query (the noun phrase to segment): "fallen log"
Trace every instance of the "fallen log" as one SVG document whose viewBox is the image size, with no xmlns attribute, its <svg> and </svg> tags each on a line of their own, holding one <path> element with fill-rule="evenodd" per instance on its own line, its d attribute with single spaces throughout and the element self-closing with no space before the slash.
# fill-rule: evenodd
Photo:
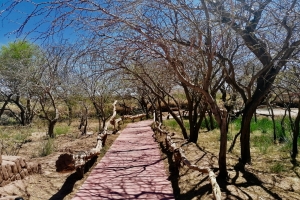
<svg viewBox="0 0 300 200">
<path fill-rule="evenodd" d="M 64 153 L 66 154 L 61 154 L 56 162 L 56 171 L 60 172 L 65 171 L 70 171 L 75 170 L 75 162 L 72 154 L 68 153 Z"/>
<path fill-rule="evenodd" d="M 210 168 L 206 167 L 202 168 L 190 163 L 190 162 L 186 157 L 181 148 L 176 146 L 176 143 L 173 142 L 171 136 L 168 132 L 161 129 L 161 123 L 157 122 L 155 122 L 154 129 L 152 129 L 156 132 L 157 131 L 160 135 L 164 135 L 165 137 L 166 147 L 169 151 L 173 152 L 173 155 L 176 163 L 179 168 L 180 164 L 181 163 L 182 163 L 189 168 L 198 171 L 202 173 L 207 173 L 211 184 L 213 193 L 215 200 L 221 200 L 221 193 L 220 188 L 216 180 L 216 177 L 214 173 Z"/>
</svg>

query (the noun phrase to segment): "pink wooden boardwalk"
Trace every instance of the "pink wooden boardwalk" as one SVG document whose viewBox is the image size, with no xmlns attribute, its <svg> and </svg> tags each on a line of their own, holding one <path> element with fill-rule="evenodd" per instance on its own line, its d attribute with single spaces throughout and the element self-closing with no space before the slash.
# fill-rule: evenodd
<svg viewBox="0 0 300 200">
<path fill-rule="evenodd" d="M 130 124 L 122 131 L 120 135 L 102 159 L 92 171 L 73 199 L 74 200 L 109 199 L 151 199 L 155 200 L 162 199 L 174 199 L 171 183 L 168 181 L 163 162 L 161 159 L 159 150 L 157 144 L 152 137 L 153 132 L 150 127 L 151 121 L 141 121 L 139 122 Z"/>
</svg>

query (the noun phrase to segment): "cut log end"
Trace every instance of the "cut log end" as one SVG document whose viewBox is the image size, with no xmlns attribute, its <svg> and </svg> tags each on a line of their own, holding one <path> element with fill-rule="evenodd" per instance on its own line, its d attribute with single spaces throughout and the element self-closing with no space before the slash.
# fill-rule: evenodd
<svg viewBox="0 0 300 200">
<path fill-rule="evenodd" d="M 70 171 L 75 170 L 75 161 L 73 157 L 73 155 L 67 153 L 65 154 L 60 155 L 57 161 L 56 162 L 56 170 L 57 172 Z"/>
</svg>

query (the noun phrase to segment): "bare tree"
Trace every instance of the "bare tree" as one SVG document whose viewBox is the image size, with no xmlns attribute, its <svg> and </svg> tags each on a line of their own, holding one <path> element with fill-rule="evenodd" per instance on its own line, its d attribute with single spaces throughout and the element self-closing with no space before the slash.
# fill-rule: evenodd
<svg viewBox="0 0 300 200">
<path fill-rule="evenodd" d="M 229 81 L 241 95 L 244 100 L 245 104 L 243 112 L 241 131 L 241 164 L 251 163 L 250 146 L 250 125 L 251 119 L 257 107 L 266 97 L 277 75 L 286 65 L 291 58 L 297 55 L 300 42 L 299 31 L 299 24 L 296 22 L 299 17 L 298 9 L 300 5 L 298 1 L 280 1 L 280 2 L 268 0 L 260 1 L 253 0 L 248 2 L 242 1 L 237 1 L 234 5 L 227 1 L 211 1 L 209 11 L 215 15 L 217 20 L 234 30 L 237 35 L 242 39 L 245 45 L 259 63 L 256 67 L 255 71 L 245 91 L 237 84 L 234 76 L 229 76 Z M 250 88 L 253 88 L 253 94 Z M 229 62 L 228 65 L 233 64 Z"/>
<path fill-rule="evenodd" d="M 93 106 L 95 110 L 99 123 L 99 132 L 103 129 L 105 125 L 107 120 L 110 118 L 111 114 L 110 103 L 114 95 L 112 94 L 117 90 L 114 78 L 115 78 L 113 73 L 109 73 L 109 69 L 107 69 L 107 65 L 102 62 L 102 55 L 98 54 L 97 55 L 87 52 L 80 56 L 76 62 L 78 72 L 77 72 L 82 93 L 83 96 L 89 99 Z"/>
<path fill-rule="evenodd" d="M 32 85 L 36 96 L 39 100 L 40 110 L 37 115 L 48 122 L 48 134 L 51 138 L 55 137 L 54 132 L 54 128 L 60 117 L 59 105 L 63 103 L 62 99 L 60 98 L 60 94 L 62 91 L 62 83 L 64 80 L 62 75 L 66 67 L 69 67 L 68 63 L 70 58 L 69 54 L 65 55 L 66 51 L 64 51 L 65 49 L 60 46 L 48 46 L 45 49 L 43 59 L 41 59 L 39 69 L 36 73 L 37 73 L 39 78 L 36 79 L 35 85 Z"/>
<path fill-rule="evenodd" d="M 285 67 L 289 59 L 298 55 L 299 37 L 299 4 L 298 0 L 288 1 L 254 0 L 247 1 L 239 0 L 234 2 L 230 1 L 203 1 L 199 2 L 189 1 L 166 1 L 160 0 L 150 1 L 132 1 L 128 2 L 112 1 L 102 1 L 101 3 L 89 0 L 83 1 L 52 1 L 34 4 L 35 8 L 25 21 L 24 25 L 37 15 L 56 15 L 48 29 L 42 33 L 41 37 L 50 35 L 71 26 L 81 38 L 87 42 L 85 46 L 89 52 L 99 52 L 99 46 L 104 46 L 114 52 L 106 56 L 110 59 L 114 54 L 118 54 L 122 63 L 124 60 L 123 56 L 131 53 L 142 55 L 143 60 L 152 59 L 160 59 L 167 63 L 160 65 L 176 74 L 177 79 L 191 89 L 201 94 L 210 108 L 220 128 L 221 136 L 219 159 L 220 176 L 227 177 L 226 160 L 228 117 L 228 112 L 225 106 L 218 104 L 215 98 L 216 91 L 220 89 L 226 80 L 240 96 L 244 103 L 241 132 L 241 164 L 251 163 L 250 146 L 250 125 L 251 119 L 257 107 L 266 97 L 279 71 Z M 8 4 L 6 10 L 10 11 L 24 1 L 19 1 Z M 234 46 L 230 55 L 225 51 L 234 41 Z M 201 73 L 201 79 L 194 79 L 194 71 Z M 136 75 L 142 76 L 141 71 L 130 70 Z M 244 73 L 250 75 L 246 81 L 241 78 Z M 168 94 L 158 91 L 154 91 L 160 96 Z M 241 70 L 246 62 L 247 63 L 246 72 Z M 136 59 L 132 57 L 128 61 L 132 62 Z M 249 71 L 249 66 L 254 70 Z M 22 31 L 23 25 L 18 31 Z"/>
<path fill-rule="evenodd" d="M 283 105 L 285 105 L 286 110 L 288 114 L 291 129 L 292 133 L 292 144 L 291 157 L 293 162 L 295 162 L 298 154 L 298 144 L 300 128 L 299 129 L 300 123 L 300 95 L 299 91 L 300 87 L 299 82 L 300 75 L 299 64 L 297 60 L 296 60 L 289 65 L 288 65 L 286 70 L 277 76 L 276 82 L 279 83 L 275 86 L 277 86 L 277 90 L 278 94 L 277 98 L 281 99 Z M 297 110 L 297 114 L 292 116 L 292 113 L 291 108 L 293 107 L 296 106 Z"/>
</svg>

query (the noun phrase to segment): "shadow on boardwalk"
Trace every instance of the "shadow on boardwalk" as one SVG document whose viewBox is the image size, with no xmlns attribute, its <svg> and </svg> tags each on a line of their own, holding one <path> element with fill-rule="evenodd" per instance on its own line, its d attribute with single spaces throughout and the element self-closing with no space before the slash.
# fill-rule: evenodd
<svg viewBox="0 0 300 200">
<path fill-rule="evenodd" d="M 79 180 L 81 180 L 82 176 L 81 178 L 80 175 L 78 175 L 76 171 L 69 176 L 68 177 L 63 185 L 60 190 L 49 199 L 50 200 L 54 200 L 63 199 L 69 194 L 73 191 L 75 183 Z M 86 165 L 85 169 L 84 170 L 85 173 L 89 170 L 91 166 L 93 166 L 97 159 L 97 157 L 95 157 L 89 161 L 90 163 Z"/>
<path fill-rule="evenodd" d="M 153 132 L 150 126 L 153 121 L 142 121 L 129 124 L 127 126 L 113 144 L 102 159 L 93 170 L 85 182 L 78 191 L 73 200 L 84 199 L 166 199 L 174 199 L 173 190 L 166 174 L 163 161 L 157 144 L 152 137 Z"/>
</svg>

